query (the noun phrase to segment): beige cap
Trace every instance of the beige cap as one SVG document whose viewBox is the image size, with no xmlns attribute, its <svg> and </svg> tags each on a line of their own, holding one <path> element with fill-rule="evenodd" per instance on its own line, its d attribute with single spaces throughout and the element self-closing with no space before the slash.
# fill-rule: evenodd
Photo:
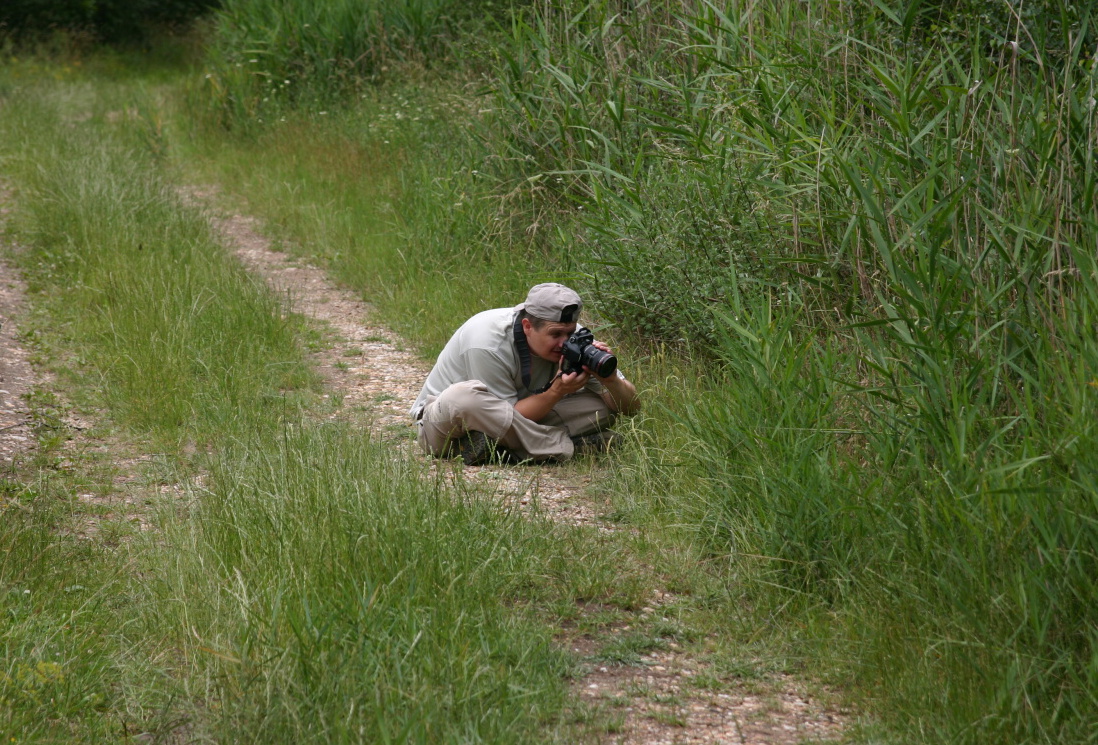
<svg viewBox="0 0 1098 745">
<path fill-rule="evenodd" d="M 542 283 L 531 288 L 524 303 L 517 306 L 517 310 L 525 310 L 528 315 L 543 320 L 562 323 L 577 323 L 582 309 L 582 300 L 575 291 L 563 285 L 556 283 Z"/>
</svg>

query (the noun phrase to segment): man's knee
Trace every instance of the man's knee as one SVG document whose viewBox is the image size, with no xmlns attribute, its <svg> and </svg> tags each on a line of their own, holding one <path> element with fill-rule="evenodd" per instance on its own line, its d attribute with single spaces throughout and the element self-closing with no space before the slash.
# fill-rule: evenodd
<svg viewBox="0 0 1098 745">
<path fill-rule="evenodd" d="M 495 438 L 499 438 L 510 428 L 514 415 L 513 405 L 489 391 L 486 385 L 477 379 L 454 384 L 443 391 L 430 409 L 425 413 L 425 418 L 437 425 L 445 427 L 452 436 L 471 430 L 481 431 Z"/>
<path fill-rule="evenodd" d="M 454 384 L 442 391 L 437 400 L 438 407 L 447 412 L 449 418 L 453 418 L 483 405 L 486 396 L 495 398 L 480 380 L 471 380 Z"/>
</svg>

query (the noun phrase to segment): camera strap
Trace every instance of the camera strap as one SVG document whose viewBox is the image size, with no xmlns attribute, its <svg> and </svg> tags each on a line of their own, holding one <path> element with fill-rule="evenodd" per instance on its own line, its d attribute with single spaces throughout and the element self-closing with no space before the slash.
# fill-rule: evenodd
<svg viewBox="0 0 1098 745">
<path fill-rule="evenodd" d="M 523 385 L 529 390 L 531 382 L 531 354 L 525 334 L 521 323 L 522 319 L 521 314 L 516 314 L 513 326 L 513 335 L 515 346 L 518 352 L 520 363 L 520 368 Z M 532 391 L 532 395 L 543 393 L 552 386 L 553 378 L 546 385 L 536 391 Z"/>
</svg>

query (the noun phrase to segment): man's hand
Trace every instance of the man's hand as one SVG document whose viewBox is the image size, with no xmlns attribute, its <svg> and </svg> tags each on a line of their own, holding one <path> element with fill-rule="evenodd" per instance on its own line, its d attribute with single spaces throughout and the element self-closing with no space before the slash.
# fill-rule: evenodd
<svg viewBox="0 0 1098 745">
<path fill-rule="evenodd" d="M 557 375 L 551 383 L 550 390 L 554 390 L 562 398 L 566 396 L 579 391 L 585 386 L 591 374 L 585 367 L 583 372 L 578 371 L 565 374 L 558 369 Z"/>
<path fill-rule="evenodd" d="M 589 379 L 590 373 L 577 371 L 565 374 L 560 371 L 558 366 L 558 373 L 551 382 L 549 388 L 541 393 L 529 396 L 519 401 L 515 405 L 516 412 L 533 421 L 539 422 L 566 396 L 581 390 Z"/>
<path fill-rule="evenodd" d="M 624 376 L 619 369 L 605 377 L 599 376 L 585 366 L 584 369 L 587 373 L 592 374 L 600 381 L 606 390 L 603 396 L 604 402 L 614 411 L 621 414 L 630 415 L 639 410 L 639 399 L 635 387 Z M 601 341 L 595 340 L 591 344 L 603 352 L 612 353 L 610 347 Z"/>
<path fill-rule="evenodd" d="M 635 387 L 623 376 L 619 370 L 606 377 L 598 376 L 585 366 L 584 371 L 578 371 L 565 374 L 559 370 L 548 389 L 541 393 L 529 396 L 517 402 L 514 407 L 518 413 L 535 422 L 539 422 L 566 396 L 582 390 L 593 374 L 602 383 L 605 390 L 602 396 L 607 405 L 612 411 L 627 415 L 635 413 L 639 408 L 639 400 Z M 592 344 L 602 351 L 612 353 L 611 349 L 603 342 L 593 341 Z"/>
</svg>

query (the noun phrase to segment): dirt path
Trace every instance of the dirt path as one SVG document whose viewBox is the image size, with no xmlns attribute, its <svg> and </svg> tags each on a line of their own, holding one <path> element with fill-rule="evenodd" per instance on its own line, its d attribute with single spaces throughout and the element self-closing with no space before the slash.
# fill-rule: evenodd
<svg viewBox="0 0 1098 745">
<path fill-rule="evenodd" d="M 29 407 L 26 398 L 36 386 L 37 379 L 29 361 L 29 353 L 18 338 L 14 319 L 21 317 L 24 307 L 25 284 L 5 258 L 0 254 L 0 474 L 12 471 L 19 460 L 23 458 L 33 444 Z M 9 211 L 10 192 L 0 183 L 0 230 L 4 227 Z"/>
<path fill-rule="evenodd" d="M 27 398 L 39 382 L 29 362 L 29 352 L 19 341 L 14 320 L 22 315 L 25 290 L 23 283 L 7 262 L 0 260 L 0 473 L 9 472 L 27 454 L 34 443 L 30 408 L 27 403 Z"/>
<path fill-rule="evenodd" d="M 810 698 L 802 684 L 790 677 L 773 677 L 746 683 L 715 676 L 709 666 L 671 645 L 646 655 L 635 665 L 599 664 L 599 649 L 616 635 L 628 634 L 630 626 L 624 623 L 603 638 L 562 632 L 561 641 L 590 662 L 573 684 L 574 695 L 597 713 L 605 734 L 601 741 L 634 745 L 655 745 L 665 743 L 734 743 L 738 745 L 784 744 L 833 739 L 841 735 L 842 716 Z M 191 188 L 182 194 L 187 201 L 205 206 L 210 221 L 244 265 L 289 299 L 291 309 L 321 324 L 336 340 L 315 354 L 315 362 L 330 389 L 329 395 L 342 398 L 341 412 L 330 416 L 362 416 L 379 436 L 417 452 L 407 414 L 430 368 L 391 331 L 371 322 L 371 306 L 332 282 L 322 270 L 274 249 L 256 220 L 245 215 L 220 212 L 213 208 L 214 192 Z M 463 467 L 452 461 L 432 464 L 457 478 L 471 478 L 494 484 L 503 500 L 540 513 L 564 524 L 591 526 L 605 533 L 615 530 L 582 495 L 582 487 L 554 476 L 552 469 L 533 467 Z M 640 621 L 675 599 L 661 595 L 637 615 Z"/>
</svg>

